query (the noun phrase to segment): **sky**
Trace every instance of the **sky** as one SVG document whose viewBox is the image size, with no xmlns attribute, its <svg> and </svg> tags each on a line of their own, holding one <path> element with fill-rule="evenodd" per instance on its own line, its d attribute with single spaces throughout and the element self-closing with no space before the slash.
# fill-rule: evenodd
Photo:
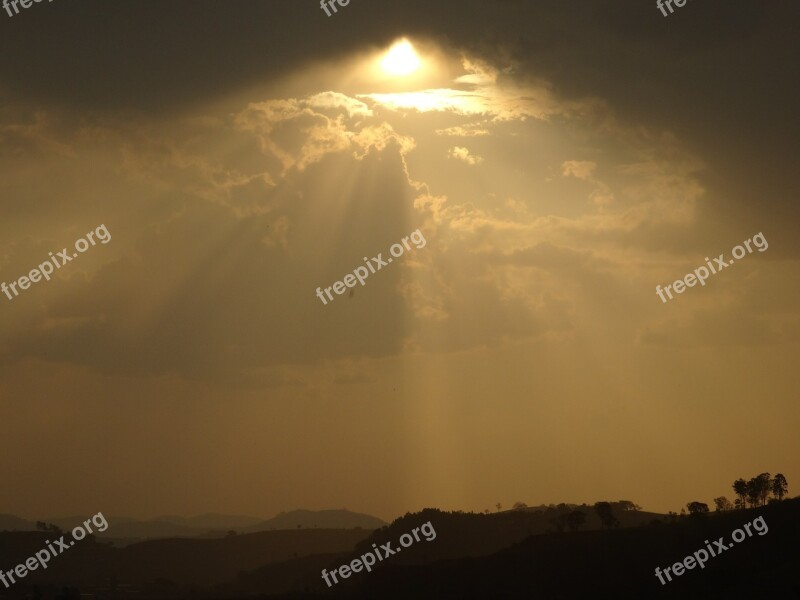
<svg viewBox="0 0 800 600">
<path fill-rule="evenodd" d="M 767 471 L 800 485 L 797 357 L 800 338 L 797 142 L 800 131 L 797 22 L 800 6 L 786 0 L 689 3 L 665 18 L 653 3 L 627 0 L 353 1 L 329 17 L 311 0 L 59 1 L 0 16 L 0 281 L 12 283 L 92 231 L 109 235 L 15 296 L 0 295 L 0 512 L 32 518 L 101 512 L 140 518 L 213 512 L 270 516 L 282 510 L 346 508 L 388 519 L 427 507 L 466 511 L 513 505 L 631 499 L 649 510 L 665 512 L 732 493 L 731 482 Z M 760 234 L 757 249 L 665 303 L 655 292 Z M 323 291 L 405 238 L 409 248 L 342 295 Z"/>
</svg>

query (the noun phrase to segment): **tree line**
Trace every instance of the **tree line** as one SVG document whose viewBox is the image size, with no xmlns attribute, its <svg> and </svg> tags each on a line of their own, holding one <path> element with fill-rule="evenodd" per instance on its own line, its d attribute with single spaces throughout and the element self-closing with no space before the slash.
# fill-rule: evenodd
<svg viewBox="0 0 800 600">
<path fill-rule="evenodd" d="M 768 473 L 762 473 L 748 480 L 740 478 L 734 481 L 732 487 L 736 495 L 734 503 L 723 496 L 713 499 L 716 511 L 723 511 L 759 507 L 771 502 L 781 501 L 788 496 L 788 483 L 784 475 L 779 473 L 773 477 Z M 621 500 L 617 502 L 598 501 L 592 506 L 583 505 L 579 508 L 574 508 L 566 504 L 549 505 L 546 512 L 557 513 L 549 521 L 559 533 L 565 530 L 576 531 L 586 524 L 588 508 L 592 508 L 600 521 L 603 529 L 620 528 L 620 523 L 613 511 L 641 511 L 642 507 L 630 501 Z M 701 515 L 709 512 L 709 505 L 698 501 L 688 502 L 685 509 L 681 509 L 681 514 Z M 511 510 L 522 511 L 529 509 L 524 502 L 516 502 Z M 672 522 L 679 518 L 678 513 L 670 511 L 667 517 Z M 658 524 L 663 521 L 654 518 L 650 524 Z M 502 504 L 496 503 L 498 513 L 502 508 Z M 486 508 L 485 513 L 491 512 Z"/>
<path fill-rule="evenodd" d="M 788 495 L 788 483 L 784 475 L 779 473 L 772 477 L 767 471 L 747 480 L 741 478 L 733 481 L 732 488 L 736 496 L 733 504 L 724 495 L 714 499 L 715 511 L 721 511 L 758 507 L 766 505 L 768 502 L 781 501 Z M 695 501 L 687 504 L 687 508 L 690 514 L 701 514 L 710 512 L 707 504 Z"/>
</svg>

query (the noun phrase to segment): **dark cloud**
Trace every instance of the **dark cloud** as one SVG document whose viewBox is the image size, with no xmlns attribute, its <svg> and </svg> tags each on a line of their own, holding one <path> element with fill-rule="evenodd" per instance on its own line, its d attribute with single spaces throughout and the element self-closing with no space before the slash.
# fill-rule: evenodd
<svg viewBox="0 0 800 600">
<path fill-rule="evenodd" d="M 710 187 L 708 210 L 727 213 L 735 219 L 754 218 L 748 207 L 755 201 L 769 204 L 773 217 L 766 226 L 785 230 L 786 219 L 799 217 L 792 201 L 800 190 L 795 178 L 784 177 L 795 161 L 795 141 L 800 130 L 800 87 L 794 74 L 800 55 L 794 25 L 800 16 L 800 6 L 790 1 L 741 0 L 734 5 L 718 0 L 691 3 L 665 19 L 652 3 L 635 0 L 579 0 L 572 2 L 516 0 L 447 2 L 376 0 L 353 2 L 333 17 L 326 17 L 314 0 L 240 0 L 234 3 L 199 0 L 120 2 L 74 0 L 37 5 L 12 18 L 0 17 L 0 50 L 7 58 L 0 63 L 0 88 L 9 100 L 43 106 L 61 105 L 95 112 L 133 108 L 154 113 L 172 113 L 248 87 L 274 82 L 303 65 L 333 58 L 407 34 L 432 37 L 440 43 L 470 49 L 490 59 L 513 60 L 517 66 L 517 76 L 546 79 L 565 97 L 599 96 L 633 120 L 676 133 L 705 156 L 711 169 L 704 176 Z"/>
</svg>

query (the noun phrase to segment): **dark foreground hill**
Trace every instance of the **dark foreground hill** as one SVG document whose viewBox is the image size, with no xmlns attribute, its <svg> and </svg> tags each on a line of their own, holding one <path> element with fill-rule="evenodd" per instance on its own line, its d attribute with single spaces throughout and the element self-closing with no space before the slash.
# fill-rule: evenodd
<svg viewBox="0 0 800 600">
<path fill-rule="evenodd" d="M 219 539 L 172 539 L 147 541 L 119 549 L 90 536 L 79 542 L 51 560 L 46 570 L 38 568 L 6 590 L 0 584 L 0 597 L 32 595 L 33 585 L 78 588 L 84 593 L 106 588 L 113 582 L 139 591 L 156 585 L 172 589 L 209 589 L 220 583 L 236 580 L 240 572 L 254 569 L 272 563 L 314 555 L 345 554 L 372 532 L 365 530 L 316 530 L 274 531 L 237 535 Z M 52 533 L 36 532 L 2 532 L 0 536 L 0 569 L 9 571 L 46 546 L 46 541 L 59 538 Z"/>
<path fill-rule="evenodd" d="M 435 540 L 428 542 L 423 535 L 420 541 L 391 558 L 391 565 L 420 565 L 448 559 L 484 557 L 507 548 L 533 535 L 543 534 L 556 528 L 555 522 L 560 511 L 554 508 L 543 510 L 509 511 L 491 514 L 454 512 L 448 513 L 435 509 L 426 509 L 418 513 L 407 514 L 387 526 L 373 532 L 348 553 L 325 560 L 291 560 L 279 565 L 272 564 L 240 576 L 239 581 L 228 588 L 230 595 L 282 593 L 289 589 L 324 592 L 327 588 L 320 575 L 323 568 L 330 570 L 347 563 L 378 546 L 390 541 L 395 549 L 401 536 L 430 521 L 436 535 Z M 620 511 L 616 513 L 623 528 L 640 526 L 664 515 L 637 511 Z M 591 507 L 570 506 L 567 511 L 577 508 L 584 510 L 587 516 L 586 529 L 600 529 L 600 522 Z M 287 587 L 290 581 L 293 587 Z"/>
<path fill-rule="evenodd" d="M 711 600 L 783 598 L 797 600 L 800 594 L 800 499 L 773 504 L 762 508 L 685 518 L 674 524 L 622 529 L 533 536 L 514 546 L 485 558 L 442 561 L 430 565 L 406 566 L 386 562 L 384 568 L 348 581 L 335 592 L 335 596 L 354 600 L 383 599 L 447 600 L 452 599 L 515 599 L 560 600 L 597 598 L 619 600 L 663 599 Z M 708 561 L 703 569 L 696 567 L 662 586 L 655 575 L 655 568 L 670 566 L 696 551 L 722 537 L 726 546 L 731 540 L 731 532 L 761 515 L 769 528 L 767 534 L 748 537 Z"/>
<path fill-rule="evenodd" d="M 510 512 L 490 515 L 447 513 L 433 509 L 407 515 L 378 531 L 305 529 L 247 534 L 212 540 L 186 539 L 150 541 L 119 549 L 88 538 L 53 560 L 47 572 L 35 571 L 0 597 L 36 597 L 32 584 L 39 584 L 41 600 L 54 599 L 63 585 L 105 599 L 224 598 L 382 600 L 530 599 L 561 600 L 594 598 L 615 600 L 668 599 L 705 600 L 782 598 L 800 600 L 800 499 L 771 504 L 767 507 L 676 519 L 673 523 L 633 525 L 651 515 L 626 516 L 628 527 L 570 532 L 536 532 L 548 526 L 547 513 Z M 399 537 L 429 522 L 436 537 L 422 533 L 419 541 L 378 563 L 371 573 L 359 572 L 329 589 L 319 577 L 323 568 L 330 571 L 387 542 L 397 550 Z M 695 568 L 663 586 L 655 576 L 655 567 L 666 568 L 720 538 L 729 545 L 733 530 L 762 517 L 769 531 L 747 537 L 707 562 L 704 569 Z M 43 546 L 46 533 L 0 533 L 0 568 L 9 569 Z"/>
<path fill-rule="evenodd" d="M 168 580 L 180 585 L 210 586 L 229 581 L 237 577 L 240 572 L 254 569 L 263 565 L 311 555 L 346 552 L 371 532 L 360 530 L 346 530 L 311 529 L 307 530 L 287 530 L 238 535 L 221 539 L 193 540 L 188 539 L 156 540 L 133 545 L 125 548 L 116 555 L 116 571 L 118 580 L 141 583 Z"/>
</svg>

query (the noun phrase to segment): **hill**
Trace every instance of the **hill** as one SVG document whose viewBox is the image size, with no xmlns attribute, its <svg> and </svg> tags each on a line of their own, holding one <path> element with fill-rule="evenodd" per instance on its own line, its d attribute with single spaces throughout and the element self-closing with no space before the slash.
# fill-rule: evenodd
<svg viewBox="0 0 800 600">
<path fill-rule="evenodd" d="M 0 531 L 32 531 L 36 530 L 35 522 L 29 521 L 10 514 L 0 514 Z"/>
<path fill-rule="evenodd" d="M 333 598 L 364 600 L 369 598 L 430 600 L 543 598 L 564 600 L 600 597 L 621 600 L 648 598 L 704 600 L 780 597 L 800 597 L 800 549 L 796 544 L 800 531 L 800 498 L 758 508 L 663 520 L 638 511 L 616 514 L 623 525 L 609 530 L 585 529 L 599 524 L 589 520 L 580 532 L 553 531 L 557 510 L 511 511 L 492 514 L 446 513 L 433 508 L 406 515 L 379 530 L 289 529 L 234 535 L 218 539 L 171 539 L 146 541 L 120 549 L 89 536 L 52 562 L 46 571 L 36 570 L 5 594 L 20 597 L 32 594 L 34 583 L 56 592 L 61 586 L 78 587 L 82 593 L 104 593 L 113 576 L 121 587 L 142 598 L 182 598 L 200 595 L 207 598 L 318 598 L 320 593 Z M 703 569 L 694 569 L 662 586 L 655 576 L 655 567 L 668 568 L 720 536 L 729 543 L 732 531 L 762 516 L 769 529 L 763 536 L 754 534 L 708 562 Z M 328 589 L 320 577 L 322 569 L 332 570 L 389 541 L 397 550 L 399 537 L 430 521 L 436 539 L 423 538 L 373 567 L 372 573 L 361 572 Z M 52 534 L 44 532 L 0 532 L 0 565 L 11 568 L 41 548 Z"/>
<path fill-rule="evenodd" d="M 226 537 L 229 531 L 240 533 L 253 533 L 276 530 L 300 529 L 355 529 L 372 530 L 385 526 L 386 522 L 369 515 L 356 513 L 342 509 L 317 511 L 301 510 L 283 512 L 268 520 L 250 516 L 209 513 L 192 517 L 168 515 L 149 520 L 140 520 L 118 516 L 108 517 L 109 527 L 105 532 L 97 532 L 97 538 L 104 540 L 113 540 L 117 548 L 147 540 L 177 538 L 205 538 L 210 539 Z M 6 514 L 0 516 L 0 531 L 36 531 L 36 522 Z M 67 532 L 90 517 L 85 515 L 42 519 L 44 522 L 53 524 Z"/>
<path fill-rule="evenodd" d="M 139 589 L 160 585 L 172 588 L 198 586 L 209 588 L 225 582 L 235 581 L 242 570 L 253 570 L 270 563 L 314 555 L 330 555 L 347 553 L 371 532 L 364 530 L 346 530 L 311 529 L 275 531 L 238 535 L 217 539 L 174 539 L 154 540 L 133 544 L 120 550 L 90 535 L 53 559 L 46 570 L 36 569 L 6 592 L 15 595 L 30 594 L 33 585 L 44 585 L 78 587 L 85 593 L 107 587 L 113 577 L 122 586 Z M 9 570 L 46 546 L 45 542 L 54 538 L 50 532 L 1 532 L 0 537 L 0 567 Z"/>
<path fill-rule="evenodd" d="M 324 510 L 320 511 L 298 510 L 280 513 L 271 519 L 261 522 L 244 529 L 245 532 L 252 532 L 272 530 L 295 529 L 299 528 L 304 529 L 322 528 L 333 529 L 354 529 L 358 528 L 372 530 L 385 526 L 386 522 L 369 515 L 352 512 L 345 509 L 338 510 Z"/>
<path fill-rule="evenodd" d="M 154 540 L 132 545 L 120 550 L 116 558 L 120 581 L 143 583 L 161 579 L 171 581 L 179 585 L 193 585 L 208 586 L 235 580 L 241 571 L 252 570 L 267 564 L 318 554 L 336 554 L 348 552 L 371 532 L 356 530 L 309 529 L 273 531 L 236 535 L 219 539 L 184 539 Z"/>
<path fill-rule="evenodd" d="M 532 536 L 512 547 L 487 557 L 444 561 L 426 565 L 406 566 L 395 560 L 358 581 L 351 578 L 341 590 L 342 597 L 357 599 L 375 598 L 427 600 L 503 598 L 507 599 L 526 598 L 554 599 L 613 598 L 617 600 L 656 598 L 711 600 L 780 597 L 800 597 L 800 548 L 796 543 L 800 532 L 800 500 L 791 500 L 756 509 L 733 511 L 696 518 L 687 517 L 674 524 L 634 528 Z M 723 537 L 727 544 L 733 531 L 761 515 L 770 529 L 766 534 L 749 537 L 709 560 L 703 569 L 695 568 L 663 586 L 655 576 L 655 568 L 671 566 L 705 545 L 704 541 Z M 440 536 L 443 541 L 448 532 L 443 525 Z"/>
<path fill-rule="evenodd" d="M 183 517 L 172 515 L 157 517 L 154 521 L 174 524 L 179 526 L 208 531 L 215 530 L 223 531 L 236 530 L 241 530 L 257 524 L 264 520 L 256 517 L 239 515 L 229 515 L 214 513 L 207 513 L 191 517 Z"/>
<path fill-rule="evenodd" d="M 371 550 L 374 544 L 383 545 L 389 540 L 396 549 L 400 536 L 427 522 L 431 522 L 437 535 L 433 542 L 421 541 L 391 558 L 391 565 L 422 565 L 444 560 L 487 556 L 534 536 L 544 534 L 555 529 L 554 521 L 561 512 L 570 512 L 571 508 L 563 504 L 561 510 L 556 507 L 541 509 L 508 511 L 489 514 L 456 512 L 448 513 L 435 509 L 426 509 L 418 513 L 407 514 L 388 525 L 371 533 L 351 551 L 327 560 L 288 561 L 279 566 L 274 564 L 243 575 L 240 579 L 239 593 L 253 593 L 266 594 L 284 592 L 287 579 L 293 581 L 297 589 L 323 591 L 326 587 L 320 576 L 322 568 L 334 569 Z M 615 512 L 623 528 L 642 526 L 663 515 L 637 511 Z M 587 513 L 587 522 L 584 528 L 600 529 L 601 525 L 592 508 L 584 505 L 577 507 Z"/>
</svg>

